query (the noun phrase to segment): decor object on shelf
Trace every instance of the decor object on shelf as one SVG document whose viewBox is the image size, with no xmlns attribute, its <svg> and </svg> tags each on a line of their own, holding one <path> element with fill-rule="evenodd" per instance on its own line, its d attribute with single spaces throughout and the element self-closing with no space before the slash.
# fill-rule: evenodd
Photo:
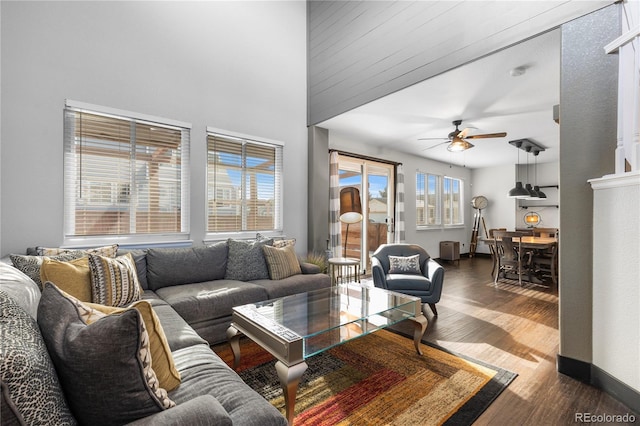
<svg viewBox="0 0 640 426">
<path fill-rule="evenodd" d="M 349 224 L 358 223 L 363 220 L 361 201 L 359 191 L 356 187 L 351 186 L 341 189 L 340 194 L 340 215 L 339 220 L 347 225 L 345 237 L 344 252 L 345 258 L 347 254 L 347 245 L 349 229 Z"/>
<path fill-rule="evenodd" d="M 541 223 L 541 216 L 536 212 L 529 212 L 524 215 L 524 223 L 529 227 L 534 227 Z"/>
</svg>

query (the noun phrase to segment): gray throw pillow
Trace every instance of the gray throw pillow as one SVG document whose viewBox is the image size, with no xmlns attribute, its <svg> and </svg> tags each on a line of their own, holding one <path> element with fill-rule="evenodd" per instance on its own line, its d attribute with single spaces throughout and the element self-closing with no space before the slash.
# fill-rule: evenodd
<svg viewBox="0 0 640 426">
<path fill-rule="evenodd" d="M 68 407 L 55 370 L 48 353 L 36 321 L 10 297 L 0 290 L 0 380 L 6 387 L 4 392 L 6 401 L 11 400 L 27 425 L 75 425 L 76 423 Z M 3 415 L 2 424 L 6 420 Z"/>
<path fill-rule="evenodd" d="M 257 241 L 246 241 L 230 239 L 227 241 L 229 249 L 225 279 L 244 281 L 248 281 L 262 279 L 270 279 L 269 272 L 262 248 L 265 245 L 273 245 L 273 239 Z"/>
<path fill-rule="evenodd" d="M 412 256 L 389 256 L 389 261 L 390 265 L 389 270 L 389 274 L 414 274 L 421 275 L 420 264 L 420 256 L 421 255 L 417 254 Z"/>
<path fill-rule="evenodd" d="M 149 338 L 140 314 L 135 308 L 120 313 L 109 315 L 87 325 L 73 299 L 67 297 L 51 283 L 46 283 L 41 298 L 38 313 L 38 323 L 73 413 L 80 423 L 90 425 L 122 425 L 153 414 L 175 405 L 167 396 L 165 390 L 157 387 L 157 379 L 150 365 Z"/>
</svg>

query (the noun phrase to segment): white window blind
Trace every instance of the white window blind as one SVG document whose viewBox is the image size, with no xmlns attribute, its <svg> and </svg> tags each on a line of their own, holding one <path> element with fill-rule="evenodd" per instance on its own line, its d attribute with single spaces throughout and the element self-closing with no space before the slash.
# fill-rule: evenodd
<svg viewBox="0 0 640 426">
<path fill-rule="evenodd" d="M 426 227 L 436 227 L 464 225 L 463 196 L 463 182 L 461 179 L 425 173 L 418 171 L 416 174 L 416 225 Z"/>
<path fill-rule="evenodd" d="M 462 199 L 462 191 L 463 185 L 460 179 L 448 177 L 444 177 L 443 184 L 444 190 L 443 188 L 444 200 L 443 204 L 444 212 L 444 225 L 462 225 L 464 221 Z"/>
<path fill-rule="evenodd" d="M 65 239 L 94 239 L 106 236 L 133 236 L 144 235 L 148 241 L 152 235 L 170 237 L 189 235 L 189 155 L 190 125 L 178 126 L 168 120 L 145 117 L 137 118 L 134 114 L 96 107 L 95 110 L 76 107 L 68 102 L 65 111 L 64 141 Z"/>
<path fill-rule="evenodd" d="M 281 192 L 282 158 L 282 144 L 265 142 L 232 135 L 223 134 L 209 130 L 207 141 L 208 151 L 207 174 L 207 233 L 233 233 L 249 231 L 280 231 L 282 227 L 282 196 Z"/>
</svg>

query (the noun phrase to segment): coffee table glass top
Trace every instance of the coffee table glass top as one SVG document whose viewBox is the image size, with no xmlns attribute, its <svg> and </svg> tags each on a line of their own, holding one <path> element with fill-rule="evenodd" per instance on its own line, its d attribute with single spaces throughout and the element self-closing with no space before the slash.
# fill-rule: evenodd
<svg viewBox="0 0 640 426">
<path fill-rule="evenodd" d="M 312 291 L 233 308 L 235 316 L 244 317 L 257 327 L 263 328 L 272 334 L 289 343 L 302 341 L 302 358 L 307 358 L 341 343 L 407 319 L 421 315 L 421 304 L 418 298 L 377 288 L 351 283 L 320 290 Z"/>
</svg>

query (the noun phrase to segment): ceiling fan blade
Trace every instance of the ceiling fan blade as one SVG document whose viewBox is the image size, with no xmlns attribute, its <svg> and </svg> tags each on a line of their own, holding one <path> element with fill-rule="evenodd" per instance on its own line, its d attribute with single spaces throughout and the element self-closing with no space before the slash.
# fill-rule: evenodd
<svg viewBox="0 0 640 426">
<path fill-rule="evenodd" d="M 465 139 L 467 135 L 471 128 L 467 127 L 458 133 L 457 137 L 461 139 Z"/>
<path fill-rule="evenodd" d="M 466 137 L 465 139 L 472 139 L 491 138 L 497 138 L 504 137 L 508 134 L 505 132 L 502 132 L 498 133 L 485 134 L 475 135 L 471 135 Z"/>
<path fill-rule="evenodd" d="M 423 151 L 426 151 L 436 147 L 440 146 L 444 144 L 448 144 L 449 142 L 450 141 L 445 141 L 440 143 L 439 143 L 423 149 Z"/>
<path fill-rule="evenodd" d="M 441 137 L 437 137 L 435 138 L 419 138 L 416 140 L 443 140 L 443 141 L 447 139 Z"/>
</svg>

